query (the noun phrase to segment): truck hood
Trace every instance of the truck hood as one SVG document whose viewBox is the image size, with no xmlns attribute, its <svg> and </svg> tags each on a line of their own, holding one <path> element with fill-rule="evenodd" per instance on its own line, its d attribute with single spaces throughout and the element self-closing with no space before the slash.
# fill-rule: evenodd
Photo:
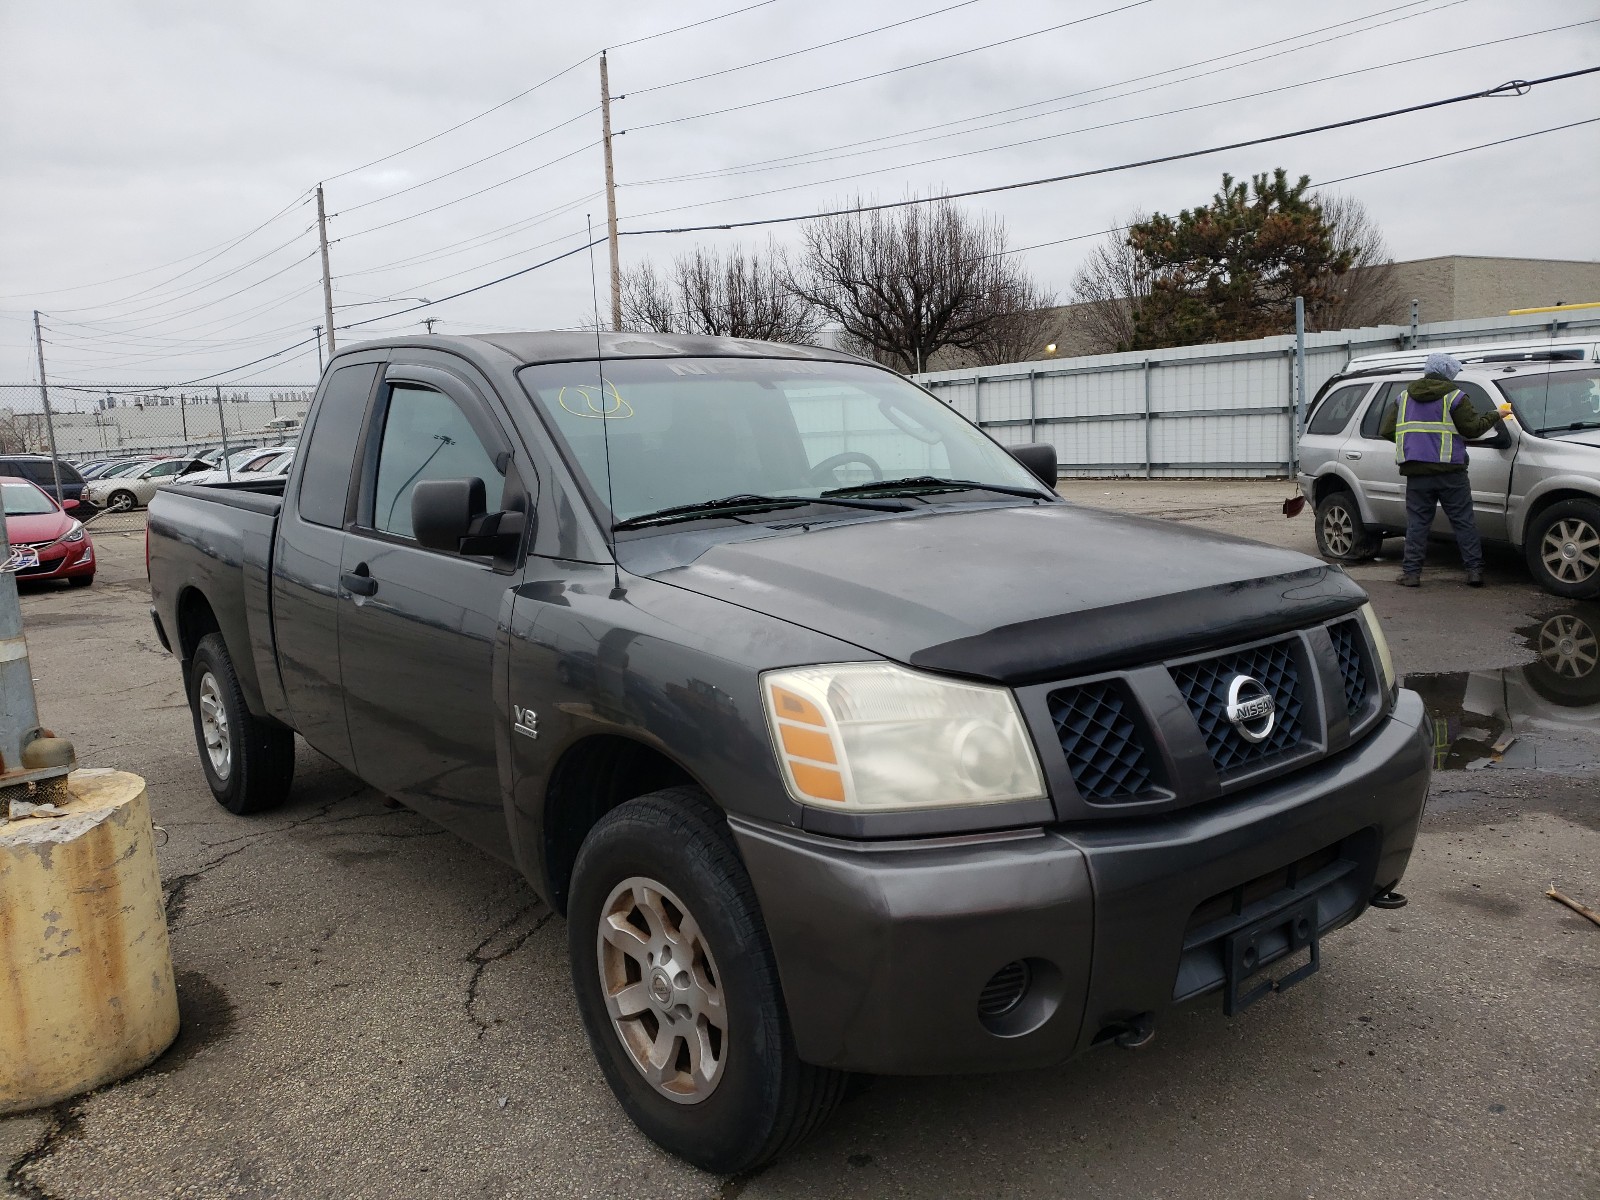
<svg viewBox="0 0 1600 1200">
<path fill-rule="evenodd" d="M 1018 685 L 1104 670 L 1235 644 L 1353 611 L 1366 594 L 1342 572 L 1305 555 L 1173 523 L 1060 504 L 933 512 L 901 518 L 871 519 L 712 545 L 692 561 L 654 574 L 655 579 L 789 621 L 911 666 Z"/>
</svg>

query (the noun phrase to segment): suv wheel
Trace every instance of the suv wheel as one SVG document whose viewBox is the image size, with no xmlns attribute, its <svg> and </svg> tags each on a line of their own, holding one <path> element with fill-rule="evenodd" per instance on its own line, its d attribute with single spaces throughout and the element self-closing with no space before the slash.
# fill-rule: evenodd
<svg viewBox="0 0 1600 1200">
<path fill-rule="evenodd" d="M 1531 572 L 1542 588 L 1557 595 L 1574 599 L 1589 599 L 1600 596 L 1600 503 L 1584 499 L 1574 499 L 1557 503 L 1542 511 L 1532 522 L 1525 540 L 1525 552 Z"/>
<path fill-rule="evenodd" d="M 266 810 L 280 805 L 288 795 L 294 772 L 294 734 L 284 726 L 254 716 L 246 706 L 238 679 L 220 632 L 202 637 L 191 664 L 188 690 L 197 745 L 204 773 L 216 801 L 231 812 L 242 815 Z"/>
<path fill-rule="evenodd" d="M 570 957 L 577 1000 L 591 1047 L 617 1100 L 639 1128 L 662 1148 L 707 1171 L 730 1174 L 746 1171 L 783 1153 L 819 1126 L 842 1097 L 846 1075 L 800 1062 L 795 1053 L 772 952 L 751 884 L 721 814 L 696 787 L 675 787 L 635 799 L 607 813 L 587 836 L 576 860 L 567 915 Z"/>
<path fill-rule="evenodd" d="M 1381 539 L 1373 535 L 1362 522 L 1358 506 L 1349 491 L 1340 490 L 1329 494 L 1318 503 L 1315 513 L 1316 540 L 1321 556 L 1337 562 L 1351 563 L 1368 561 L 1376 556 L 1381 546 Z"/>
</svg>

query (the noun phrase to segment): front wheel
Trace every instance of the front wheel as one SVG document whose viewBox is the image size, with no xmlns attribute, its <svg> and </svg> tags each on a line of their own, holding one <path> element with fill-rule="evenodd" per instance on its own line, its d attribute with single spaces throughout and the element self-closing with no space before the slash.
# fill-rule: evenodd
<svg viewBox="0 0 1600 1200">
<path fill-rule="evenodd" d="M 1531 523 L 1525 542 L 1525 552 L 1531 573 L 1542 588 L 1556 595 L 1572 599 L 1592 599 L 1600 596 L 1600 503 L 1585 499 L 1573 499 L 1556 503 L 1539 513 Z"/>
<path fill-rule="evenodd" d="M 288 797 L 294 768 L 293 731 L 258 717 L 250 713 L 221 633 L 211 633 L 200 640 L 194 655 L 189 674 L 189 697 L 200 760 L 214 798 L 233 814 L 245 815 L 277 807 Z"/>
<path fill-rule="evenodd" d="M 133 493 L 126 490 L 119 490 L 109 495 L 107 503 L 107 511 L 116 513 L 129 512 L 137 506 L 137 498 Z"/>
<path fill-rule="evenodd" d="M 576 996 L 591 1046 L 614 1095 L 635 1124 L 658 1145 L 704 1170 L 726 1174 L 743 1172 L 779 1156 L 817 1128 L 839 1102 L 847 1076 L 800 1062 L 795 1053 L 772 952 L 751 883 L 720 814 L 701 790 L 680 786 L 641 797 L 610 811 L 590 832 L 577 857 L 567 915 L 570 953 Z"/>
<path fill-rule="evenodd" d="M 1381 546 L 1381 539 L 1373 535 L 1363 523 L 1358 506 L 1350 492 L 1342 490 L 1330 493 L 1318 503 L 1315 514 L 1316 537 L 1319 550 L 1323 557 L 1342 563 L 1367 562 L 1376 556 Z"/>
</svg>

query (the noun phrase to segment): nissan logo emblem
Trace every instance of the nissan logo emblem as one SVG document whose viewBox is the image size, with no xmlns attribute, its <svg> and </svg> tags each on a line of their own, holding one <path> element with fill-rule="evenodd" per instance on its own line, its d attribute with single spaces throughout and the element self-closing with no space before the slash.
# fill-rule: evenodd
<svg viewBox="0 0 1600 1200">
<path fill-rule="evenodd" d="M 1229 686 L 1227 698 L 1226 717 L 1243 738 L 1252 743 L 1260 743 L 1267 739 L 1275 728 L 1276 708 L 1273 697 L 1262 683 L 1249 675 L 1235 675 Z"/>
</svg>

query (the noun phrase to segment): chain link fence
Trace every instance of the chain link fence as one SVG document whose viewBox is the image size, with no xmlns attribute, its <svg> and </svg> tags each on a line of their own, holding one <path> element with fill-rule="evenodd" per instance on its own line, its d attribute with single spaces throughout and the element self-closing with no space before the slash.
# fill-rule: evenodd
<svg viewBox="0 0 1600 1200">
<path fill-rule="evenodd" d="M 252 448 L 295 443 L 315 390 L 315 385 L 227 385 L 200 390 L 121 383 L 85 384 L 50 383 L 47 400 L 38 383 L 0 384 L 0 473 L 29 477 L 53 493 L 52 436 L 67 496 L 83 493 L 75 514 L 96 532 L 125 532 L 143 529 L 147 503 L 159 484 L 137 478 L 145 470 L 134 463 L 233 454 Z M 115 489 L 112 480 L 127 477 L 128 485 Z"/>
</svg>

